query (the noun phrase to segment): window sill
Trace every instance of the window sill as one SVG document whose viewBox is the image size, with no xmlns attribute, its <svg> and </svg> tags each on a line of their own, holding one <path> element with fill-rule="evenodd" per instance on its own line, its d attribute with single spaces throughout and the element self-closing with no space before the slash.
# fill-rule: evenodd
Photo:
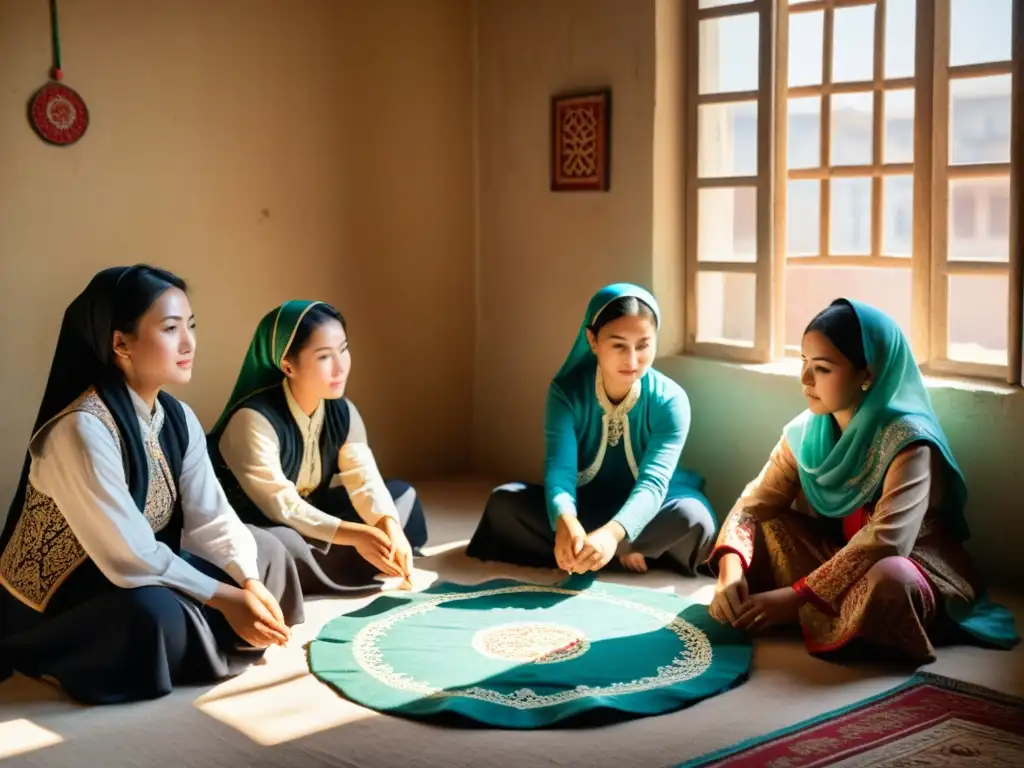
<svg viewBox="0 0 1024 768">
<path fill-rule="evenodd" d="M 801 368 L 801 362 L 793 357 L 766 363 L 741 363 L 709 357 L 692 355 L 668 355 L 663 358 L 659 358 L 657 362 L 668 361 L 678 362 L 697 361 L 711 363 L 760 375 L 776 376 L 799 379 Z M 1021 395 L 1024 389 L 990 380 L 955 377 L 924 375 L 924 383 L 929 390 L 956 390 L 1002 397 Z"/>
</svg>

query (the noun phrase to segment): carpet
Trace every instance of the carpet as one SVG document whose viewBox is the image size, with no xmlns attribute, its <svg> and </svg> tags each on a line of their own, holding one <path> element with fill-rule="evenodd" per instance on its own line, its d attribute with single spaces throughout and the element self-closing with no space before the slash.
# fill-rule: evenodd
<svg viewBox="0 0 1024 768">
<path fill-rule="evenodd" d="M 1024 765 L 1024 700 L 943 676 L 921 672 L 902 685 L 881 694 L 789 727 L 683 763 L 677 768 L 787 768 L 913 766 L 917 768 L 999 768 Z"/>
<path fill-rule="evenodd" d="M 729 689 L 747 678 L 753 645 L 745 634 L 709 618 L 705 605 L 660 591 L 598 582 L 591 576 L 573 576 L 554 586 L 497 579 L 473 586 L 440 582 L 421 592 L 381 595 L 365 607 L 329 621 L 308 649 L 311 672 L 353 701 L 375 710 L 408 717 L 453 716 L 493 727 L 539 728 L 580 716 L 623 717 L 659 714 L 679 709 Z"/>
</svg>

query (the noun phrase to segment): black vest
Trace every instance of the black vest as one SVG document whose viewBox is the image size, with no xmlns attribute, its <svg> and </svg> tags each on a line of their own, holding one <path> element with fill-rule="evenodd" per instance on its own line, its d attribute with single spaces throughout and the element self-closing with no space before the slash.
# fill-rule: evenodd
<svg viewBox="0 0 1024 768">
<path fill-rule="evenodd" d="M 180 495 L 180 479 L 184 457 L 189 443 L 188 427 L 183 407 L 171 395 L 161 392 L 158 397 L 165 412 L 165 420 L 158 439 L 175 487 L 175 498 L 170 517 L 159 531 L 153 531 L 156 540 L 166 545 L 176 554 L 180 552 L 184 517 Z M 87 558 L 74 568 L 59 586 L 54 587 L 44 612 L 49 615 L 59 614 L 99 594 L 117 588 L 103 574 L 91 558 Z M 143 514 L 148 492 L 148 463 L 144 445 L 136 435 L 126 435 L 124 424 L 130 424 L 135 415 L 129 401 L 118 410 L 107 407 L 112 415 L 116 414 L 114 426 L 121 437 L 122 455 L 126 477 L 138 479 L 137 486 L 129 489 L 138 507 L 138 514 Z M 67 525 L 58 514 L 52 518 L 56 526 L 50 535 L 54 536 L 54 543 L 69 534 L 63 529 Z M 37 564 L 41 568 L 47 567 L 44 560 Z"/>
<path fill-rule="evenodd" d="M 290 411 L 283 386 L 276 386 L 245 399 L 236 409 L 249 408 L 263 415 L 274 428 L 279 444 L 281 465 L 285 477 L 293 483 L 297 480 L 304 452 L 303 436 Z M 307 498 L 313 506 L 318 506 L 319 497 L 327 491 L 336 467 L 339 450 L 347 440 L 350 423 L 350 411 L 347 399 L 324 400 L 324 421 L 319 440 L 321 463 L 321 476 L 319 485 Z M 245 494 L 236 478 L 222 457 L 219 444 L 224 429 L 231 420 L 228 416 L 219 430 L 208 435 L 208 448 L 215 471 L 233 508 L 245 523 L 265 527 L 281 524 L 267 518 L 253 501 Z"/>
<path fill-rule="evenodd" d="M 166 545 L 176 555 L 180 554 L 184 519 L 180 489 L 180 480 L 184 457 L 189 444 L 189 434 L 184 409 L 174 397 L 164 392 L 160 392 L 158 398 L 165 412 L 165 420 L 159 438 L 159 442 L 175 485 L 176 500 L 170 520 L 161 530 L 154 533 L 156 540 Z M 100 571 L 91 558 L 78 567 L 57 591 L 46 612 L 59 612 L 103 591 L 109 590 L 114 586 Z M 144 456 L 135 457 L 136 461 L 147 462 Z M 125 455 L 125 463 L 129 458 Z"/>
</svg>

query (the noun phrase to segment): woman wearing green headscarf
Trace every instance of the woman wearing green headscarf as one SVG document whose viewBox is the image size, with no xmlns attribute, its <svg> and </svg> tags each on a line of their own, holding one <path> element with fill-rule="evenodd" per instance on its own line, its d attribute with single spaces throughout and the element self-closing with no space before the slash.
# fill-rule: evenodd
<svg viewBox="0 0 1024 768">
<path fill-rule="evenodd" d="M 689 400 L 681 386 L 653 369 L 660 316 L 656 299 L 644 289 L 628 284 L 612 284 L 593 295 L 571 351 L 549 387 L 545 415 L 546 454 L 543 486 L 515 482 L 495 489 L 466 553 L 473 557 L 541 567 L 556 567 L 575 573 L 600 570 L 617 556 L 619 564 L 630 571 L 645 572 L 653 562 L 692 574 L 712 545 L 717 524 L 702 493 L 703 478 L 678 466 L 690 424 Z"/>
<path fill-rule="evenodd" d="M 425 544 L 427 536 L 424 512 L 414 489 L 406 482 L 382 479 L 369 446 L 365 426 L 356 406 L 344 396 L 351 363 L 345 319 L 335 308 L 323 302 L 289 301 L 267 314 L 257 327 L 230 400 L 207 439 L 214 467 L 234 508 L 245 522 L 266 528 L 284 543 L 296 561 L 305 594 L 368 588 L 376 573 L 409 579 L 414 551 Z"/>
<path fill-rule="evenodd" d="M 874 307 L 839 298 L 811 321 L 802 339 L 802 386 L 809 408 L 790 423 L 758 477 L 749 484 L 726 519 L 709 563 L 718 571 L 718 588 L 709 610 L 717 620 L 756 632 L 774 624 L 800 622 L 807 649 L 816 655 L 860 648 L 919 663 L 935 659 L 933 640 L 952 635 L 1007 649 L 1018 641 L 1011 613 L 986 601 L 963 543 L 970 534 L 965 518 L 966 485 L 936 415 L 905 336 L 894 321 Z"/>
</svg>

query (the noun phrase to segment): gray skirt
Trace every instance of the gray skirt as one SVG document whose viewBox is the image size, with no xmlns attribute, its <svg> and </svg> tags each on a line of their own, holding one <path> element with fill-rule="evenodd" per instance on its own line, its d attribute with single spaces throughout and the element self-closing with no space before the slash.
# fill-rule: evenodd
<svg viewBox="0 0 1024 768">
<path fill-rule="evenodd" d="M 304 595 L 310 596 L 362 592 L 379 589 L 384 585 L 373 577 L 379 572 L 361 557 L 354 547 L 329 544 L 325 542 L 308 539 L 290 527 L 270 524 L 264 529 L 283 544 L 295 563 Z M 410 484 L 400 480 L 386 480 L 385 484 L 394 500 L 404 532 L 416 556 L 427 541 L 427 531 L 424 511 L 416 491 Z M 349 522 L 362 522 L 351 502 L 345 488 L 338 486 L 310 501 L 323 511 Z"/>
<path fill-rule="evenodd" d="M 516 482 L 500 486 L 493 491 L 467 550 L 467 555 L 481 560 L 505 562 L 525 566 L 552 568 L 557 567 L 553 552 L 555 537 L 547 512 L 543 485 Z M 716 533 L 716 521 L 707 505 L 698 497 L 667 498 L 659 511 L 633 542 L 625 542 L 619 553 L 636 552 L 645 556 L 653 567 L 664 567 L 691 575 L 704 563 L 713 545 Z M 585 486 L 580 492 L 580 510 L 597 510 L 588 516 L 581 512 L 580 521 L 589 532 L 609 521 L 614 516 L 614 507 L 599 503 L 587 504 Z M 618 560 L 613 560 L 609 567 L 616 567 Z"/>
</svg>

